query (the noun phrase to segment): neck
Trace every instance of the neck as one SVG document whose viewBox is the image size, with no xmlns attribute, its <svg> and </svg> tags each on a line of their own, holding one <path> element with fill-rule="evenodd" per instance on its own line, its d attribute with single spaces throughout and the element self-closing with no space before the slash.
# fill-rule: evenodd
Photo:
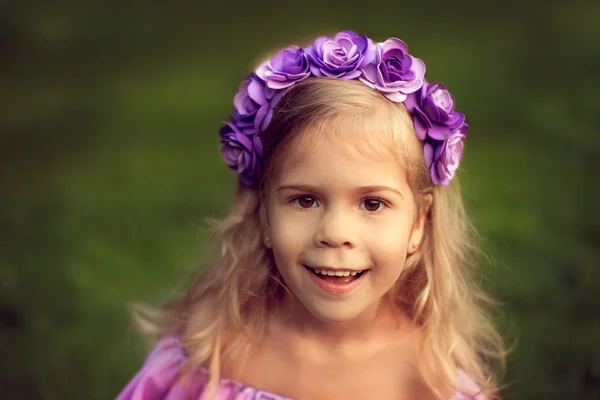
<svg viewBox="0 0 600 400">
<path fill-rule="evenodd" d="M 346 321 L 325 321 L 316 317 L 302 305 L 300 301 L 290 296 L 286 296 L 275 316 L 281 327 L 300 339 L 307 341 L 321 343 L 329 349 L 355 348 L 356 344 L 364 345 L 375 340 L 380 343 L 382 339 L 389 338 L 392 333 L 396 338 L 398 332 L 408 332 L 412 324 L 406 313 L 395 306 L 388 300 L 384 298 L 370 306 L 354 318 Z"/>
</svg>

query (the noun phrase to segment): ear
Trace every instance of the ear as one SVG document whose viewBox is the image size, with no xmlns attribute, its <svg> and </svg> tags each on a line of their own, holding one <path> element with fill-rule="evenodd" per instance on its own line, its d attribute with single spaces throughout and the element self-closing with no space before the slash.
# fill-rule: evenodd
<svg viewBox="0 0 600 400">
<path fill-rule="evenodd" d="M 270 239 L 270 228 L 269 223 L 268 212 L 267 207 L 263 204 L 261 204 L 259 212 L 259 217 L 261 229 L 261 232 L 263 236 L 263 242 L 266 248 L 272 249 L 272 245 Z"/>
<path fill-rule="evenodd" d="M 421 206 L 417 213 L 414 224 L 411 232 L 410 239 L 408 245 L 408 254 L 412 254 L 417 251 L 422 241 L 427 217 L 433 201 L 433 198 L 431 194 L 425 195 Z"/>
</svg>

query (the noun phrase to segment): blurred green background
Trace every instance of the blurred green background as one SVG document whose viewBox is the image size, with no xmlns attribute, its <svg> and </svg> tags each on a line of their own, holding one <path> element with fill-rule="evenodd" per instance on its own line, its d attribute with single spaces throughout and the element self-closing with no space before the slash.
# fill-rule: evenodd
<svg viewBox="0 0 600 400">
<path fill-rule="evenodd" d="M 204 3 L 121 1 L 85 2 L 38 2 L 8 0 L 0 1 L 0 399 L 111 399 L 128 382 L 145 356 L 145 347 L 133 330 L 125 304 L 136 299 L 157 306 L 187 281 L 199 263 L 207 258 L 205 218 L 223 216 L 235 178 L 219 158 L 217 129 L 232 109 L 232 99 L 239 82 L 266 51 L 348 27 L 379 40 L 395 35 L 408 42 L 411 53 L 427 62 L 429 79 L 446 82 L 471 125 L 461 172 L 465 196 L 489 260 L 482 260 L 486 288 L 505 304 L 498 319 L 503 334 L 518 341 L 508 363 L 506 399 L 600 399 L 600 232 L 598 174 L 600 167 L 600 100 L 600 1 L 519 1 L 487 2 L 308 0 L 301 3 L 221 1 Z"/>
</svg>

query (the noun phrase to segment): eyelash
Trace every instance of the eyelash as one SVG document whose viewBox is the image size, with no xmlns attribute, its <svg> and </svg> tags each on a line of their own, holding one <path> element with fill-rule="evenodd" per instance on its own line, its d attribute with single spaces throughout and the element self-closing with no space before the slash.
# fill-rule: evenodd
<svg viewBox="0 0 600 400">
<path fill-rule="evenodd" d="M 380 203 L 380 209 L 373 211 L 363 210 L 371 214 L 379 214 L 385 211 L 389 208 L 389 204 L 386 200 L 376 197 L 366 197 L 361 200 L 360 204 L 362 205 L 365 201 L 372 200 L 376 201 Z M 290 199 L 290 203 L 299 208 L 303 210 L 308 210 L 315 207 L 303 207 L 298 203 L 300 199 L 306 198 L 310 198 L 318 205 L 318 200 L 314 196 L 308 195 L 299 195 L 301 196 L 296 196 Z"/>
</svg>

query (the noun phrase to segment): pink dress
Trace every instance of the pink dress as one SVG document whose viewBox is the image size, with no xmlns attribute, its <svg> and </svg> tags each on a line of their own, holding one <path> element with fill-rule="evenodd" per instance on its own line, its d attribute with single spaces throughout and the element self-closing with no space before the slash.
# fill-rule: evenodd
<svg viewBox="0 0 600 400">
<path fill-rule="evenodd" d="M 181 367 L 186 358 L 178 338 L 174 337 L 167 337 L 158 341 L 150 353 L 140 370 L 117 397 L 116 400 L 185 400 L 189 399 L 208 400 L 208 395 L 205 391 L 209 378 L 208 371 L 204 369 L 199 369 L 188 374 L 183 379 L 178 379 L 178 374 Z M 213 399 L 218 400 L 293 400 L 286 397 L 267 392 L 236 381 L 225 378 L 221 380 Z M 485 400 L 484 395 L 470 396 L 458 392 L 449 400 Z M 468 388 L 475 388 L 474 384 L 464 372 L 459 369 L 459 379 L 461 384 Z"/>
</svg>

